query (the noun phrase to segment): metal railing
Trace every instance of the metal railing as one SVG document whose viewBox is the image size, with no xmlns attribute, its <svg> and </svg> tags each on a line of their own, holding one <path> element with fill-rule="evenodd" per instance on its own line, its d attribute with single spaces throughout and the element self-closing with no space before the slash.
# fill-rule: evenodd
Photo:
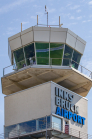
<svg viewBox="0 0 92 139">
<path fill-rule="evenodd" d="M 62 66 L 65 66 L 74 68 L 82 73 L 92 79 L 92 72 L 83 66 L 73 60 L 65 58 L 49 58 L 51 59 L 44 57 L 33 57 L 31 58 L 23 59 L 23 60 L 13 64 L 13 65 L 8 66 L 4 68 L 3 69 L 3 76 L 12 72 L 17 71 L 20 69 L 21 69 L 28 66 L 32 66 L 37 65 L 35 66 L 40 65 L 38 66 L 42 65 L 40 66 L 44 65 L 42 66 L 48 65 L 52 68 L 54 66 L 61 66 L 62 69 Z"/>
<path fill-rule="evenodd" d="M 53 122 L 51 123 L 47 123 L 47 130 L 48 131 L 49 129 L 49 131 L 53 131 L 52 134 L 52 136 L 54 136 L 53 132 L 56 131 L 58 131 L 58 133 L 59 134 L 54 135 L 58 137 L 58 135 L 61 135 L 61 139 L 62 138 L 62 134 L 61 133 L 66 136 L 67 134 L 67 137 L 73 136 L 74 137 L 80 139 L 78 138 L 83 139 L 92 139 L 92 135 L 90 135 L 86 133 L 82 132 L 72 128 L 71 129 L 69 125 L 60 126 L 62 125 L 60 124 L 58 124 Z M 15 138 L 19 137 L 17 138 L 24 136 L 28 136 L 32 134 L 35 134 L 35 132 L 37 136 L 37 133 L 46 132 L 46 123 L 44 124 L 39 125 L 41 126 L 35 126 L 35 127 L 33 126 L 30 128 L 26 126 L 20 127 L 19 131 L 18 129 L 14 129 L 9 132 L 5 132 L 4 136 L 5 138 L 6 139 L 11 139 Z M 47 133 L 47 137 L 49 136 L 48 133 L 48 132 Z M 43 136 L 46 136 L 46 134 L 43 134 Z"/>
<path fill-rule="evenodd" d="M 0 139 L 4 139 L 4 133 L 3 133 L 1 134 L 0 135 Z"/>
<path fill-rule="evenodd" d="M 38 133 L 42 131 L 46 131 L 46 121 L 45 124 L 41 124 L 40 126 L 31 126 L 33 127 L 25 126 L 21 126 L 20 125 L 19 130 L 15 128 L 15 129 L 10 130 L 12 131 L 6 131 L 5 134 L 5 138 L 10 138 L 8 139 L 22 136 L 28 135 L 32 133 L 33 135 L 33 133 L 37 133 L 38 131 Z M 51 128 L 51 123 L 47 123 L 47 128 Z"/>
</svg>

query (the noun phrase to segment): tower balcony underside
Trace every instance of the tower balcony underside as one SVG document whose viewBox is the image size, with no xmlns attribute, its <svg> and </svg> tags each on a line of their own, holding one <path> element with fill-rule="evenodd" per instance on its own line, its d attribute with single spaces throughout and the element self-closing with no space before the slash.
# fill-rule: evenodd
<svg viewBox="0 0 92 139">
<path fill-rule="evenodd" d="M 18 92 L 19 91 L 35 86 L 49 81 L 52 81 L 72 91 L 73 91 L 78 94 L 84 97 L 87 95 L 92 85 L 92 79 L 91 79 L 87 76 L 83 74 L 77 70 L 72 67 L 66 66 L 57 66 L 43 65 L 45 66 L 37 65 L 32 65 L 34 66 L 29 66 L 25 67 L 6 75 L 1 79 L 2 81 L 2 90 L 3 94 L 7 95 Z"/>
</svg>

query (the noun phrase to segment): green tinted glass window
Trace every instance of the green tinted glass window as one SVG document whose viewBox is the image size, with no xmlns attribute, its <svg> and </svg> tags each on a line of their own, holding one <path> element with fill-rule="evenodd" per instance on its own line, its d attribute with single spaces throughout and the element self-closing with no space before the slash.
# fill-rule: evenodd
<svg viewBox="0 0 92 139">
<path fill-rule="evenodd" d="M 24 58 L 23 48 L 21 48 L 19 49 L 15 51 L 14 50 L 14 55 L 16 62 L 16 63 L 23 60 Z"/>
<path fill-rule="evenodd" d="M 36 48 L 36 52 L 37 64 L 42 65 L 48 65 L 49 63 L 49 43 L 35 43 Z"/>
<path fill-rule="evenodd" d="M 69 61 L 70 61 L 72 57 L 73 49 L 66 45 L 65 46 L 64 57 L 63 62 L 63 66 L 69 66 Z"/>
<path fill-rule="evenodd" d="M 78 69 L 79 61 L 80 63 L 81 54 L 76 51 L 74 51 L 73 56 L 72 62 L 72 66 L 77 69 Z"/>
<path fill-rule="evenodd" d="M 18 69 L 22 68 L 25 63 L 24 57 L 23 48 L 21 48 L 15 51 L 14 52 L 14 56 L 16 63 L 17 69 Z"/>
<path fill-rule="evenodd" d="M 63 52 L 64 48 L 64 44 L 62 44 L 50 43 L 50 56 L 51 60 L 50 58 L 51 65 L 61 65 L 62 63 Z"/>
<path fill-rule="evenodd" d="M 24 47 L 25 54 L 27 66 L 28 65 L 30 64 L 30 60 L 28 59 L 32 58 L 33 62 L 35 62 L 35 57 L 34 59 L 35 55 L 34 48 L 34 43 L 30 44 L 29 45 Z"/>
</svg>

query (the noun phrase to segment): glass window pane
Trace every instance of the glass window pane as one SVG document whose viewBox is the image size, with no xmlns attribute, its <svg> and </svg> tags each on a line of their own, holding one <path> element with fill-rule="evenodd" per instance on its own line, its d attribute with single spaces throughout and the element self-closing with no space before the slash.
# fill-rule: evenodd
<svg viewBox="0 0 92 139">
<path fill-rule="evenodd" d="M 26 66 L 25 61 L 26 60 L 23 60 L 15 64 L 16 68 L 17 69 L 18 69 L 22 68 Z"/>
<path fill-rule="evenodd" d="M 50 43 L 50 54 L 51 62 L 50 60 L 52 66 L 53 65 L 61 65 L 62 63 L 63 52 L 64 48 L 64 44 L 62 44 Z"/>
<path fill-rule="evenodd" d="M 47 128 L 50 128 L 50 116 L 47 116 Z"/>
<path fill-rule="evenodd" d="M 14 55 L 16 63 L 25 59 L 24 58 L 23 48 L 21 48 L 19 49 L 15 51 L 14 50 Z"/>
<path fill-rule="evenodd" d="M 44 118 L 39 118 L 37 121 L 37 129 L 40 130 L 47 128 L 46 127 L 46 117 L 42 117 Z"/>
<path fill-rule="evenodd" d="M 59 130 L 61 130 L 61 119 L 56 117 L 52 116 L 52 128 Z"/>
<path fill-rule="evenodd" d="M 80 61 L 81 55 L 82 54 L 80 54 L 76 51 L 74 51 L 73 56 L 72 63 L 72 67 L 75 67 L 73 68 L 78 69 L 78 65 Z M 78 64 L 77 65 L 77 63 L 78 63 Z"/>
<path fill-rule="evenodd" d="M 36 120 L 31 120 L 33 121 L 30 121 L 22 123 L 19 124 L 20 134 L 24 134 L 30 132 L 36 131 Z"/>
<path fill-rule="evenodd" d="M 63 66 L 69 66 L 69 62 L 72 57 L 73 49 L 66 45 L 65 46 L 64 57 L 63 62 Z"/>
<path fill-rule="evenodd" d="M 18 134 L 17 130 L 18 132 L 18 125 L 10 125 L 12 126 L 5 127 L 5 137 L 8 138 L 13 137 Z"/>
<path fill-rule="evenodd" d="M 36 48 L 36 52 L 37 64 L 42 65 L 49 65 L 49 43 L 35 43 Z"/>
<path fill-rule="evenodd" d="M 14 55 L 16 63 L 17 69 L 19 69 L 24 67 L 25 63 L 24 57 L 23 48 L 21 48 L 19 49 L 15 51 L 14 50 Z"/>
<path fill-rule="evenodd" d="M 27 65 L 30 65 L 30 58 L 32 58 L 34 65 L 35 63 L 35 57 L 34 59 L 35 55 L 34 48 L 34 43 L 30 44 L 29 45 L 24 47 L 25 54 Z"/>
</svg>

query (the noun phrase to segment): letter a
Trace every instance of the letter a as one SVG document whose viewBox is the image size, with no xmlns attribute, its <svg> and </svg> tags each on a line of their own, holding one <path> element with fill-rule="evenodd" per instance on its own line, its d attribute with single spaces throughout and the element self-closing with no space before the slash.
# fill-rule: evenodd
<svg viewBox="0 0 92 139">
<path fill-rule="evenodd" d="M 60 107 L 57 107 L 56 110 L 56 114 L 61 116 L 61 114 Z"/>
</svg>

